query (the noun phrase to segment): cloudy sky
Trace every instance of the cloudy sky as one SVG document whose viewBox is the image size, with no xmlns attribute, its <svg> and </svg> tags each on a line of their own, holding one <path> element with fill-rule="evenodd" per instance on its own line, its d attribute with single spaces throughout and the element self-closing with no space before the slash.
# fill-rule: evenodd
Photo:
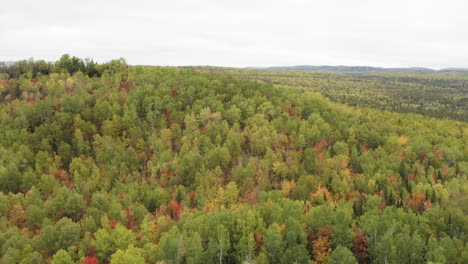
<svg viewBox="0 0 468 264">
<path fill-rule="evenodd" d="M 0 60 L 5 61 L 29 58 L 55 60 L 65 53 L 81 57 L 89 57 L 101 62 L 124 56 L 130 64 L 167 65 L 211 65 L 245 67 L 249 66 L 298 65 L 363 65 L 393 67 L 422 66 L 434 68 L 453 67 L 468 67 L 468 1 L 446 0 L 441 1 L 421 0 L 325 0 L 319 1 L 281 0 L 189 0 L 131 0 L 84 0 L 78 1 L 56 0 L 30 1 L 17 0 L 3 2 L 0 8 Z"/>
</svg>

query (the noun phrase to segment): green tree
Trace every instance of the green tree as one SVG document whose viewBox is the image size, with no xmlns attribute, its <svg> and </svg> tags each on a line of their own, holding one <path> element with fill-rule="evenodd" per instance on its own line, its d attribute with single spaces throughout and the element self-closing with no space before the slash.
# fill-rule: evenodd
<svg viewBox="0 0 468 264">
<path fill-rule="evenodd" d="M 444 255 L 444 250 L 439 244 L 435 237 L 431 236 L 428 241 L 427 248 L 426 256 L 425 257 L 426 261 L 436 263 L 447 263 L 447 261 Z"/>
<path fill-rule="evenodd" d="M 167 232 L 161 237 L 160 242 L 158 246 L 158 259 L 162 260 L 168 263 L 178 263 L 181 261 L 182 257 L 183 242 L 183 238 L 178 228 L 174 228 Z"/>
<path fill-rule="evenodd" d="M 333 251 L 328 260 L 328 264 L 356 264 L 358 263 L 352 252 L 347 248 L 342 246 L 338 246 Z"/>
<path fill-rule="evenodd" d="M 114 254 L 112 254 L 110 263 L 113 264 L 125 264 L 129 263 L 140 264 L 144 264 L 146 263 L 141 249 L 133 247 L 131 244 L 127 249 L 123 250 L 122 249 L 118 249 Z"/>
<path fill-rule="evenodd" d="M 335 226 L 333 230 L 331 238 L 332 238 L 332 244 L 335 248 L 339 245 L 347 248 L 351 248 L 352 242 L 352 235 L 351 231 L 352 217 L 349 213 L 346 212 L 346 208 L 337 208 L 335 215 L 335 221 L 334 219 Z"/>
<path fill-rule="evenodd" d="M 101 261 L 105 262 L 105 261 L 109 260 L 110 256 L 119 249 L 124 250 L 131 245 L 133 245 L 136 240 L 135 234 L 131 231 L 118 224 L 112 229 L 108 227 L 101 229 L 97 231 L 95 237 L 96 237 L 94 245 L 95 245 L 97 251 L 97 255 Z"/>
<path fill-rule="evenodd" d="M 270 226 L 266 231 L 264 235 L 264 240 L 263 238 L 264 243 L 262 248 L 262 252 L 267 256 L 269 263 L 280 263 L 284 250 L 284 244 L 282 236 L 280 232 L 279 231 L 279 226 L 275 223 Z"/>
<path fill-rule="evenodd" d="M 281 258 L 281 263 L 308 263 L 308 253 L 306 247 L 306 236 L 299 222 L 295 219 L 290 217 L 286 220 L 284 231 L 283 229 L 284 252 Z"/>
<path fill-rule="evenodd" d="M 40 248 L 45 250 L 48 254 L 52 254 L 56 252 L 61 249 L 67 249 L 71 246 L 76 244 L 80 236 L 81 231 L 79 224 L 74 222 L 68 218 L 62 218 L 55 224 L 51 224 L 46 226 L 41 230 L 41 234 L 35 241 L 36 245 Z"/>
<path fill-rule="evenodd" d="M 54 264 L 74 264 L 74 262 L 68 252 L 62 249 L 58 251 L 56 251 L 58 252 L 54 255 L 51 263 Z"/>
<path fill-rule="evenodd" d="M 184 237 L 183 243 L 184 245 L 186 261 L 187 264 L 196 264 L 203 263 L 202 260 L 203 251 L 202 240 L 198 232 L 194 232 L 194 233 L 188 236 Z"/>
</svg>

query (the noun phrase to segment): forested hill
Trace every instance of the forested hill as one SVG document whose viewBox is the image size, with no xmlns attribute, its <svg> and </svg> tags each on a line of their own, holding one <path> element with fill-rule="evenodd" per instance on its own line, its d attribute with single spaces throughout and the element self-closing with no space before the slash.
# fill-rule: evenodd
<svg viewBox="0 0 468 264">
<path fill-rule="evenodd" d="M 430 118 L 419 115 L 395 113 L 334 103 L 317 93 L 271 85 L 220 74 L 201 73 L 191 69 L 163 67 L 128 67 L 123 59 L 103 64 L 92 64 L 65 55 L 58 63 L 41 68 L 32 60 L 5 70 L 0 82 L 0 263 L 109 263 L 113 264 L 132 263 L 318 263 L 467 263 L 468 123 Z"/>
<path fill-rule="evenodd" d="M 468 71 L 442 71 L 434 73 L 419 74 L 397 73 L 353 74 L 316 72 L 310 71 L 284 71 L 254 70 L 216 67 L 195 67 L 196 71 L 206 72 L 220 76 L 227 75 L 240 79 L 254 80 L 269 84 L 287 86 L 286 89 L 294 88 L 303 91 L 319 92 L 333 101 L 361 107 L 370 107 L 403 113 L 415 113 L 442 119 L 453 119 L 468 122 Z"/>
<path fill-rule="evenodd" d="M 432 69 L 426 68 L 417 67 L 401 68 L 385 68 L 381 67 L 361 66 L 320 66 L 303 65 L 299 66 L 284 66 L 262 67 L 249 67 L 245 69 L 267 70 L 278 71 L 312 71 L 325 72 L 348 73 L 432 73 L 437 71 Z"/>
<path fill-rule="evenodd" d="M 321 66 L 303 65 L 297 66 L 283 66 L 261 67 L 246 67 L 245 69 L 265 70 L 274 71 L 313 71 L 320 72 L 343 73 L 363 74 L 376 73 L 395 73 L 418 74 L 437 73 L 444 74 L 457 73 L 467 75 L 468 73 L 468 68 L 445 68 L 438 70 L 428 68 L 418 67 L 396 68 L 373 67 L 371 66 L 331 66 L 325 65 Z"/>
</svg>

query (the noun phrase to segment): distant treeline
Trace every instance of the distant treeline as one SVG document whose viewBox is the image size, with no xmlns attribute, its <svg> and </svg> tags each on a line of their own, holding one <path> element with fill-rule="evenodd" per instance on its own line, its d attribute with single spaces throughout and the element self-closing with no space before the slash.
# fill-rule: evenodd
<svg viewBox="0 0 468 264">
<path fill-rule="evenodd" d="M 360 66 L 318 66 L 302 65 L 300 66 L 277 66 L 262 68 L 248 68 L 251 69 L 265 70 L 280 71 L 313 71 L 326 72 L 349 73 L 379 73 L 388 72 L 411 73 L 428 73 L 435 72 L 435 70 L 427 68 L 414 67 L 410 68 L 384 68 L 380 67 Z"/>
<path fill-rule="evenodd" d="M 468 110 L 468 71 L 443 71 L 428 73 L 390 73 L 390 72 L 358 74 L 324 72 L 312 71 L 284 71 L 241 69 L 214 67 L 195 67 L 196 70 L 221 76 L 228 75 L 241 79 L 247 79 L 280 86 L 294 87 L 302 91 L 314 91 L 322 94 L 333 101 L 359 107 L 369 107 L 403 113 L 414 113 L 442 119 L 451 119 L 463 121 L 468 121 L 466 114 Z"/>
<path fill-rule="evenodd" d="M 436 73 L 447 73 L 452 72 L 463 73 L 468 76 L 468 69 L 464 68 L 446 68 L 438 70 L 427 68 L 418 67 L 396 68 L 370 67 L 372 66 L 326 66 L 328 65 L 321 66 L 301 65 L 299 66 L 277 66 L 261 68 L 262 67 L 252 67 L 247 69 L 267 70 L 276 71 L 313 71 L 324 72 L 347 73 L 354 73 L 358 74 L 365 73 L 409 73 L 413 74 Z"/>
<path fill-rule="evenodd" d="M 90 77 L 99 77 L 106 71 L 114 72 L 118 69 L 127 67 L 127 63 L 123 58 L 100 64 L 89 58 L 83 59 L 65 54 L 57 62 L 47 62 L 44 60 L 33 60 L 35 59 L 22 60 L 9 64 L 0 61 L 0 73 L 8 74 L 7 78 L 18 79 L 21 75 L 26 75 L 30 78 L 35 78 L 53 73 L 61 73 L 68 72 L 69 74 L 73 74 L 79 71 Z"/>
</svg>

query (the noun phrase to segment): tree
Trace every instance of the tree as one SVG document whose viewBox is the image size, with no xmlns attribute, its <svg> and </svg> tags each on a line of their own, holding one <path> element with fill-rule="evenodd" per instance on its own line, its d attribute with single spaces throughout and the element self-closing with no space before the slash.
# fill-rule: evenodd
<svg viewBox="0 0 468 264">
<path fill-rule="evenodd" d="M 343 142 L 337 142 L 333 145 L 332 149 L 333 153 L 334 156 L 341 155 L 348 155 L 349 149 L 348 144 L 347 144 Z"/>
<path fill-rule="evenodd" d="M 97 251 L 97 255 L 102 262 L 109 260 L 110 256 L 119 249 L 123 250 L 134 244 L 136 240 L 136 236 L 132 231 L 125 228 L 119 224 L 113 229 L 109 227 L 104 228 L 97 231 L 96 234 L 95 246 Z"/>
<path fill-rule="evenodd" d="M 420 236 L 416 233 L 411 235 L 409 226 L 405 225 L 402 232 L 397 234 L 394 240 L 396 251 L 400 260 L 401 258 L 401 263 L 422 263 L 424 260 L 424 256 L 423 252 L 427 249 L 425 243 Z M 410 247 L 407 245 L 411 245 Z"/>
<path fill-rule="evenodd" d="M 184 210 L 184 206 L 177 201 L 178 200 L 172 199 L 169 204 L 168 209 L 170 210 L 170 214 L 173 219 L 177 221 L 179 220 L 181 214 Z"/>
<path fill-rule="evenodd" d="M 198 232 L 194 232 L 194 233 L 188 236 L 184 237 L 184 245 L 186 261 L 187 264 L 197 264 L 202 263 L 202 257 L 203 251 L 202 240 Z"/>
<path fill-rule="evenodd" d="M 85 69 L 84 62 L 80 58 L 74 57 L 69 57 L 71 56 L 67 54 L 63 54 L 60 60 L 56 62 L 55 67 L 58 72 L 63 72 L 61 71 L 69 72 L 67 73 L 72 74 L 78 71 L 84 71 Z"/>
<path fill-rule="evenodd" d="M 283 232 L 284 252 L 281 258 L 281 263 L 308 263 L 308 253 L 306 247 L 306 237 L 304 232 L 300 224 L 295 218 L 289 217 L 286 222 Z"/>
<path fill-rule="evenodd" d="M 205 157 L 207 165 L 207 167 L 211 169 L 215 168 L 219 165 L 222 169 L 226 169 L 231 161 L 231 157 L 228 150 L 224 147 L 216 147 L 208 152 Z"/>
<path fill-rule="evenodd" d="M 125 250 L 119 249 L 113 254 L 112 254 L 110 263 L 113 264 L 125 264 L 129 263 L 140 264 L 144 264 L 146 263 L 142 253 L 142 249 L 136 248 L 131 245 L 126 249 Z"/>
<path fill-rule="evenodd" d="M 44 249 L 46 253 L 52 254 L 56 252 L 61 249 L 66 249 L 71 246 L 77 243 L 80 236 L 80 225 L 67 218 L 64 217 L 55 224 L 51 224 L 44 227 L 41 231 L 40 235 L 35 242 L 39 248 Z"/>
<path fill-rule="evenodd" d="M 249 233 L 247 233 L 242 235 L 242 236 L 239 240 L 235 248 L 236 253 L 237 252 L 236 256 L 239 263 L 250 263 L 253 261 L 254 255 L 254 249 L 255 243 L 253 234 Z"/>
<path fill-rule="evenodd" d="M 309 173 L 315 173 L 315 171 L 317 167 L 318 160 L 317 157 L 317 153 L 315 149 L 313 148 L 307 148 L 304 152 L 304 162 L 303 160 L 305 170 Z"/>
<path fill-rule="evenodd" d="M 280 263 L 283 252 L 284 243 L 280 232 L 279 231 L 279 226 L 275 223 L 274 222 L 265 232 L 263 240 L 264 242 L 262 249 L 262 252 L 267 256 L 269 264 L 270 263 Z"/>
<path fill-rule="evenodd" d="M 378 240 L 374 247 L 370 247 L 371 257 L 371 261 L 374 261 L 378 263 L 392 263 L 396 262 L 399 258 L 398 253 L 395 246 L 395 242 L 393 238 L 395 234 L 394 234 L 393 230 L 389 230 L 381 236 Z"/>
<path fill-rule="evenodd" d="M 182 257 L 183 242 L 183 238 L 178 228 L 172 228 L 169 232 L 165 233 L 161 238 L 158 247 L 158 259 L 170 263 L 179 263 Z"/>
<path fill-rule="evenodd" d="M 93 256 L 87 256 L 86 255 L 84 264 L 98 264 L 98 260 L 97 257 Z"/>
<path fill-rule="evenodd" d="M 352 252 L 347 248 L 342 246 L 338 246 L 332 253 L 329 258 L 328 263 L 329 264 L 356 264 L 358 263 Z"/>
<path fill-rule="evenodd" d="M 369 263 L 369 257 L 368 250 L 366 246 L 366 237 L 364 236 L 364 232 L 361 230 L 359 230 L 353 239 L 353 244 L 352 251 L 359 263 L 364 264 Z"/>
<path fill-rule="evenodd" d="M 439 244 L 435 237 L 431 236 L 428 241 L 427 247 L 427 251 L 425 257 L 426 261 L 436 263 L 447 263 L 447 260 L 444 255 L 444 250 Z"/>
<path fill-rule="evenodd" d="M 57 252 L 53 257 L 52 264 L 74 264 L 74 263 L 68 252 L 62 249 L 58 251 Z"/>
<path fill-rule="evenodd" d="M 399 172 L 400 175 L 403 180 L 404 183 L 407 184 L 408 178 L 407 180 L 408 172 L 408 171 L 406 163 L 403 159 L 400 163 Z"/>
<path fill-rule="evenodd" d="M 218 258 L 219 264 L 222 264 L 224 256 L 227 255 L 228 250 L 230 246 L 229 236 L 229 232 L 225 226 L 221 224 L 220 223 L 217 227 L 217 234 L 216 245 L 218 249 Z"/>
<path fill-rule="evenodd" d="M 4 166 L 0 166 L 0 191 L 6 193 L 10 192 L 17 193 L 21 184 L 21 178 L 20 173 L 16 167 L 16 164 L 12 162 L 9 166 L 5 167 Z M 13 155 L 13 153 L 10 154 Z"/>
<path fill-rule="evenodd" d="M 26 213 L 21 204 L 14 204 L 10 212 L 10 223 L 19 227 L 22 227 L 25 222 L 26 222 L 27 218 L 27 217 Z"/>
<path fill-rule="evenodd" d="M 332 244 L 335 249 L 339 245 L 344 246 L 342 247 L 350 248 L 352 244 L 352 235 L 351 230 L 352 218 L 350 214 L 346 212 L 346 208 L 337 208 L 336 210 L 334 223 L 336 223 L 331 236 Z"/>
<path fill-rule="evenodd" d="M 223 199 L 227 207 L 228 207 L 235 204 L 239 195 L 239 191 L 235 182 L 229 182 L 226 186 L 226 187 L 223 193 Z"/>
<path fill-rule="evenodd" d="M 317 237 L 313 242 L 313 256 L 316 261 L 316 263 L 320 264 L 323 263 L 327 263 L 328 258 L 331 252 L 331 247 L 329 242 L 332 231 L 330 227 L 323 227 L 318 230 Z"/>
<path fill-rule="evenodd" d="M 318 232 L 320 228 L 328 226 L 334 223 L 334 213 L 330 206 L 327 204 L 324 205 L 317 206 L 312 208 L 305 218 L 305 221 L 307 225 L 307 231 L 312 234 L 314 234 Z"/>
<path fill-rule="evenodd" d="M 83 196 L 79 194 L 75 193 L 71 193 L 68 197 L 66 201 L 65 208 L 64 206 L 65 216 L 66 216 L 70 218 L 74 221 L 78 221 L 80 219 L 84 212 L 86 208 L 86 203 Z"/>
</svg>

